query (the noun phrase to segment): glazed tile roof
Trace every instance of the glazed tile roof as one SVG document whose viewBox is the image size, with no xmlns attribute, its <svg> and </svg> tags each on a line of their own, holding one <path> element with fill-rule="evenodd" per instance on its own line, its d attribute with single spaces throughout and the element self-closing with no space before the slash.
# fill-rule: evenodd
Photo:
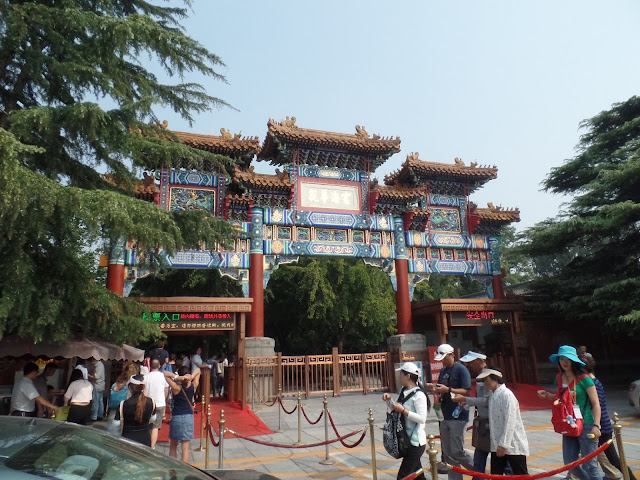
<svg viewBox="0 0 640 480">
<path fill-rule="evenodd" d="M 239 134 L 232 135 L 228 130 L 222 128 L 220 136 L 198 134 L 186 132 L 174 131 L 170 131 L 175 135 L 185 144 L 193 148 L 204 150 L 223 155 L 236 155 L 241 156 L 252 155 L 260 149 L 260 143 L 258 137 L 243 137 Z"/>
<path fill-rule="evenodd" d="M 518 208 L 508 209 L 499 206 L 497 207 L 490 203 L 489 203 L 487 208 L 480 208 L 472 209 L 472 213 L 473 213 L 479 216 L 482 222 L 496 222 L 503 223 L 520 222 L 520 212 Z"/>
<path fill-rule="evenodd" d="M 236 167 L 233 174 L 234 181 L 253 187 L 264 188 L 291 189 L 292 183 L 290 180 L 288 171 L 278 172 L 274 175 L 264 174 L 259 174 L 254 172 L 253 167 L 249 167 L 249 169 L 243 169 Z"/>
<path fill-rule="evenodd" d="M 371 169 L 373 170 L 383 163 L 388 157 L 400 151 L 400 138 L 383 137 L 374 134 L 370 136 L 365 127 L 357 125 L 355 134 L 349 134 L 302 128 L 297 126 L 295 117 L 288 118 L 280 123 L 269 118 L 268 124 L 268 132 L 261 151 L 258 155 L 258 160 L 270 160 L 272 164 L 290 163 L 290 152 L 283 152 L 281 147 L 285 145 L 297 145 L 301 148 L 322 150 L 334 152 L 342 152 L 361 157 L 368 156 L 371 162 Z M 322 162 L 324 158 L 320 157 L 317 161 Z"/>
<path fill-rule="evenodd" d="M 402 165 L 401 169 L 384 177 L 386 185 L 395 185 L 397 182 L 404 183 L 415 177 L 427 177 L 435 179 L 440 179 L 464 181 L 476 184 L 482 184 L 489 180 L 497 178 L 497 172 L 498 170 L 496 166 L 478 166 L 476 162 L 467 165 L 460 159 L 456 158 L 453 164 L 423 161 L 419 159 L 418 152 L 408 155 L 406 160 Z"/>
<path fill-rule="evenodd" d="M 145 171 L 144 178 L 138 180 L 133 187 L 133 192 L 136 197 L 143 197 L 155 194 L 155 193 L 159 192 L 159 188 L 155 181 L 154 175 L 148 174 Z M 102 175 L 103 180 L 110 184 L 120 188 L 125 189 L 125 187 L 117 182 L 112 174 L 107 173 L 107 174 Z"/>
<path fill-rule="evenodd" d="M 379 201 L 387 200 L 394 201 L 409 201 L 424 197 L 427 195 L 425 187 L 407 187 L 402 185 L 390 186 L 389 185 L 377 185 L 371 185 L 371 192 L 377 192 L 380 194 Z"/>
</svg>

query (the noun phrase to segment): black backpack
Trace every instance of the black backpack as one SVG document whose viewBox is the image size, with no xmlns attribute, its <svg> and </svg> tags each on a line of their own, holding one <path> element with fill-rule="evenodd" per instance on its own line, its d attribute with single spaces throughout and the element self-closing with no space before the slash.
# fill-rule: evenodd
<svg viewBox="0 0 640 480">
<path fill-rule="evenodd" d="M 383 444 L 387 452 L 394 458 L 403 458 L 410 445 L 410 438 L 406 431 L 405 418 L 401 412 L 392 411 L 387 413 L 387 417 L 383 431 Z M 398 403 L 403 404 L 417 392 L 416 389 L 406 397 L 404 397 L 404 386 L 398 399 Z"/>
</svg>

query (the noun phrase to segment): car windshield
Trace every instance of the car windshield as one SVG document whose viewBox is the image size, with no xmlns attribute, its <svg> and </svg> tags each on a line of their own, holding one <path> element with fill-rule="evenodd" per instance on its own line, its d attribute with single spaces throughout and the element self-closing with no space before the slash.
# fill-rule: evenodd
<svg viewBox="0 0 640 480">
<path fill-rule="evenodd" d="M 92 428 L 84 428 L 69 424 L 62 424 L 41 433 L 38 437 L 31 435 L 33 441 L 26 445 L 22 443 L 23 448 L 11 454 L 4 462 L 4 467 L 44 478 L 63 480 L 113 480 L 130 479 L 153 480 L 211 480 L 212 477 L 190 466 L 159 454 L 132 442 L 100 432 Z"/>
</svg>

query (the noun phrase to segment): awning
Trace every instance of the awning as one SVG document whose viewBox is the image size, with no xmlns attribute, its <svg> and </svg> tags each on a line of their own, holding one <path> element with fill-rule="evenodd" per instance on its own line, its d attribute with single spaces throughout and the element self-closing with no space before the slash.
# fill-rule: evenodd
<svg viewBox="0 0 640 480">
<path fill-rule="evenodd" d="M 71 340 L 61 343 L 54 343 L 46 341 L 35 343 L 33 341 L 15 336 L 8 336 L 0 340 L 0 357 L 21 357 L 25 355 L 49 357 L 49 358 L 62 357 L 67 358 L 78 357 L 86 359 L 92 357 L 101 360 L 119 360 L 142 361 L 144 357 L 144 351 L 128 345 L 118 346 L 107 342 L 91 340 L 86 338 Z"/>
</svg>

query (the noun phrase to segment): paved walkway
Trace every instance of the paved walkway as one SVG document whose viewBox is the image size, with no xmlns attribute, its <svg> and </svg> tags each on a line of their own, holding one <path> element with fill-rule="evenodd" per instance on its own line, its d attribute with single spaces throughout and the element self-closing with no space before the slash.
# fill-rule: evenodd
<svg viewBox="0 0 640 480">
<path fill-rule="evenodd" d="M 371 407 L 375 421 L 375 444 L 377 467 L 377 478 L 381 480 L 395 480 L 400 461 L 390 457 L 382 445 L 382 427 L 386 414 L 386 407 L 381 398 L 381 394 L 350 394 L 328 399 L 328 407 L 337 428 L 341 435 L 366 427 L 367 435 L 363 442 L 355 448 L 345 448 L 339 443 L 330 444 L 329 455 L 334 464 L 326 465 L 320 463 L 325 457 L 325 447 L 293 449 L 264 446 L 242 439 L 224 439 L 224 469 L 253 469 L 283 478 L 344 479 L 373 479 L 368 417 Z M 531 454 L 528 458 L 529 472 L 533 474 L 562 467 L 561 437 L 553 431 L 550 421 L 550 410 L 526 412 L 522 414 L 529 441 Z M 619 389 L 608 391 L 609 413 L 617 412 L 621 416 L 627 461 L 637 476 L 640 472 L 640 416 L 628 404 L 626 391 Z M 289 415 L 280 410 L 280 432 L 255 438 L 265 441 L 288 445 L 298 441 L 297 414 Z M 310 444 L 324 441 L 324 419 L 313 426 L 302 416 L 302 444 Z M 277 406 L 256 405 L 255 412 L 270 429 L 277 430 L 279 423 Z M 306 414 L 314 421 L 322 410 L 322 398 L 312 398 L 302 401 Z M 192 464 L 204 469 L 204 452 L 194 451 Z M 218 468 L 218 448 L 211 447 L 210 468 Z M 431 417 L 427 425 L 427 434 L 438 434 L 438 423 Z M 295 406 L 295 399 L 288 397 L 283 401 L 289 410 Z M 465 445 L 472 454 L 471 436 L 469 431 Z M 158 444 L 158 450 L 168 452 L 168 444 Z M 360 435 L 356 435 L 345 441 L 352 444 Z M 329 438 L 336 438 L 329 425 Z M 423 466 L 429 462 L 426 453 L 423 459 Z M 217 421 L 219 415 L 212 413 L 212 421 Z M 440 474 L 440 480 L 446 479 L 447 474 Z M 199 440 L 195 440 L 194 449 L 199 446 Z M 440 450 L 439 441 L 435 447 Z M 234 425 L 226 425 L 232 430 Z"/>
</svg>

